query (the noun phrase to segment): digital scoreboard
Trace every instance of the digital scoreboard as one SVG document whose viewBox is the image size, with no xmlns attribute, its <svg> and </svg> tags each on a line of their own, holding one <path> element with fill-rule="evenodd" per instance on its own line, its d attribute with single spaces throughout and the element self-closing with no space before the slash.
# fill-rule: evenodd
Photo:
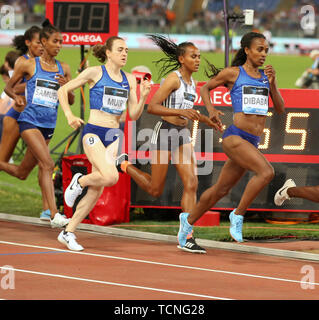
<svg viewBox="0 0 319 320">
<path fill-rule="evenodd" d="M 58 28 L 62 32 L 64 44 L 87 45 L 104 44 L 108 37 L 118 34 L 118 0 L 94 0 L 90 1 L 76 0 L 71 0 L 67 1 L 63 0 L 46 0 L 46 16 L 54 26 Z"/>
<path fill-rule="evenodd" d="M 288 178 L 293 178 L 298 186 L 309 185 L 319 185 L 319 90 L 287 89 L 279 89 L 285 101 L 285 114 L 276 114 L 271 101 L 265 128 L 259 145 L 259 149 L 273 166 L 275 171 L 275 177 L 268 186 L 264 188 L 251 205 L 249 210 L 260 211 L 318 212 L 319 212 L 319 205 L 303 199 L 295 198 L 285 202 L 282 207 L 278 207 L 272 202 L 276 192 Z M 222 134 L 200 123 L 195 147 L 198 169 L 198 198 L 208 188 L 216 182 L 220 172 L 227 158 L 222 148 Z M 150 155 L 147 149 L 149 142 L 149 137 L 159 117 L 154 115 L 150 115 L 145 111 L 136 123 L 136 128 L 129 122 L 129 144 L 130 160 L 136 158 L 136 165 L 145 171 L 150 171 Z M 132 179 L 131 202 L 132 206 L 158 207 L 180 207 L 180 202 L 183 186 L 174 166 L 170 165 L 163 195 L 157 199 L 153 198 L 136 186 Z M 225 114 L 221 118 L 226 128 L 233 123 L 233 113 L 229 92 L 224 86 L 211 91 L 211 99 L 216 108 Z M 245 187 L 253 173 L 248 172 L 231 191 L 228 195 L 219 201 L 212 209 L 229 210 L 237 207 Z M 194 107 L 204 114 L 208 114 L 199 94 L 199 87 L 197 87 L 197 96 Z M 148 99 L 149 100 L 158 87 L 154 85 Z M 141 129 L 149 128 L 149 134 Z"/>
</svg>

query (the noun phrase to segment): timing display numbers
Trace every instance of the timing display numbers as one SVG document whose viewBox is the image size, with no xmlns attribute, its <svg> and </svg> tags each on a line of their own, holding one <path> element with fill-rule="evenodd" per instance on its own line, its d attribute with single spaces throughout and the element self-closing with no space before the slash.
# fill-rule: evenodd
<svg viewBox="0 0 319 320">
<path fill-rule="evenodd" d="M 301 151 L 305 151 L 308 135 L 308 133 L 306 129 L 304 129 L 308 127 L 308 120 L 310 116 L 310 112 L 287 112 L 286 117 L 284 134 L 286 145 L 285 143 L 282 147 L 283 150 Z M 262 150 L 267 150 L 270 148 L 271 138 L 276 139 L 276 135 L 275 137 L 270 136 L 272 132 L 270 128 L 265 127 L 263 131 L 263 135 L 261 137 L 261 142 L 258 148 Z M 268 112 L 268 116 L 271 117 L 273 116 L 273 112 Z M 287 144 L 292 143 L 294 144 Z"/>
<path fill-rule="evenodd" d="M 93 45 L 99 43 L 104 43 L 109 36 L 117 35 L 118 31 L 118 0 L 107 0 L 79 1 L 71 0 L 67 1 L 63 0 L 50 0 L 45 2 L 47 3 L 47 18 L 62 32 L 64 44 L 76 44 L 85 45 L 83 44 Z"/>
<path fill-rule="evenodd" d="M 313 212 L 319 212 L 317 204 L 301 199 L 293 199 L 281 207 L 277 207 L 273 201 L 274 195 L 287 179 L 292 178 L 299 185 L 318 185 L 319 175 L 319 90 L 287 89 L 279 89 L 285 102 L 285 112 L 278 115 L 274 109 L 271 101 L 267 116 L 264 130 L 260 140 L 259 149 L 275 169 L 275 178 L 262 191 L 253 202 L 248 210 L 265 211 Z M 208 188 L 216 182 L 227 157 L 222 148 L 222 133 L 215 131 L 204 124 L 199 123 L 197 138 L 194 149 L 197 161 L 198 187 L 198 198 Z M 150 172 L 150 153 L 146 150 L 155 125 L 158 120 L 158 116 L 152 116 L 145 111 L 136 122 L 136 127 L 129 122 L 128 127 L 129 142 L 128 149 L 132 159 L 136 158 L 136 163 L 143 171 Z M 183 185 L 174 167 L 169 165 L 166 184 L 161 198 L 155 199 L 142 190 L 132 182 L 131 195 L 131 205 L 136 206 L 161 207 L 170 207 L 179 208 L 183 190 Z M 226 88 L 220 87 L 211 91 L 211 101 L 216 108 L 225 114 L 221 117 L 225 129 L 233 123 L 233 112 L 229 93 Z M 221 199 L 212 209 L 229 210 L 234 208 L 239 202 L 244 188 L 254 173 L 248 172 L 231 191 L 228 195 Z M 197 94 L 194 107 L 203 114 L 209 115 L 203 104 L 197 86 Z M 145 110 L 150 100 L 160 85 L 153 85 L 145 106 Z M 144 136 L 139 133 L 144 132 Z"/>
<path fill-rule="evenodd" d="M 62 31 L 73 32 L 95 33 L 102 32 L 109 33 L 109 3 L 86 3 L 70 4 L 66 2 L 55 2 L 54 5 L 54 25 Z M 85 20 L 87 23 L 83 24 Z"/>
<path fill-rule="evenodd" d="M 293 128 L 292 126 L 293 120 L 305 118 L 307 121 L 310 115 L 308 112 L 302 112 L 295 113 L 290 111 L 287 115 L 287 120 L 285 130 L 288 134 L 292 134 L 300 136 L 300 143 L 297 145 L 286 145 L 286 143 L 283 147 L 284 150 L 305 150 L 305 146 L 307 138 L 307 133 L 306 129 L 297 128 Z M 303 127 L 308 127 L 306 122 L 305 126 Z"/>
</svg>

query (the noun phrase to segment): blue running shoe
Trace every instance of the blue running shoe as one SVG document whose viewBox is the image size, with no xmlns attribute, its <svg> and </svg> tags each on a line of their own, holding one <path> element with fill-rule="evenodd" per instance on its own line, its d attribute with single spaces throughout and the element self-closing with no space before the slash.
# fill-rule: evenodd
<svg viewBox="0 0 319 320">
<path fill-rule="evenodd" d="M 50 221 L 51 217 L 51 214 L 49 209 L 42 211 L 40 215 L 40 220 L 45 221 Z"/>
<path fill-rule="evenodd" d="M 230 234 L 233 239 L 238 242 L 243 242 L 242 232 L 243 220 L 244 217 L 241 215 L 236 215 L 235 213 L 236 209 L 235 209 L 230 213 L 229 217 L 230 221 Z"/>
<path fill-rule="evenodd" d="M 179 231 L 178 234 L 178 241 L 181 248 L 183 248 L 185 245 L 187 241 L 187 236 L 192 232 L 193 226 L 188 223 L 187 218 L 189 215 L 189 213 L 184 212 L 179 215 L 180 225 Z"/>
</svg>

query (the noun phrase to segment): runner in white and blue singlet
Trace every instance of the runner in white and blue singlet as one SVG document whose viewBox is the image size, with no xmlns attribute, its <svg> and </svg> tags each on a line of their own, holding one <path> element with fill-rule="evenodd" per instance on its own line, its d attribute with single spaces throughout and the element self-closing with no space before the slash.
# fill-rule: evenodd
<svg viewBox="0 0 319 320">
<path fill-rule="evenodd" d="M 190 131 L 187 126 L 190 120 L 195 120 L 206 123 L 208 126 L 218 129 L 216 125 L 206 116 L 199 113 L 193 109 L 196 96 L 196 83 L 192 77 L 193 73 L 197 72 L 200 64 L 200 52 L 196 46 L 190 42 L 184 42 L 177 45 L 171 40 L 159 35 L 150 35 L 150 37 L 157 46 L 162 50 L 166 57 L 158 61 L 161 66 L 159 78 L 167 75 L 166 79 L 163 80 L 160 87 L 153 96 L 148 106 L 147 112 L 162 118 L 156 124 L 153 131 L 150 148 L 151 152 L 151 174 L 142 171 L 132 164 L 128 165 L 126 171 L 137 184 L 142 189 L 154 197 L 160 197 L 164 190 L 170 159 L 171 157 L 174 165 L 183 184 L 183 192 L 181 200 L 181 205 L 182 211 L 188 211 L 192 209 L 196 203 L 198 181 L 196 173 L 197 168 L 197 164 L 191 137 Z M 197 244 L 191 232 L 187 239 L 187 245 L 182 248 L 177 247 L 192 253 L 205 253 L 206 251 Z"/>
</svg>

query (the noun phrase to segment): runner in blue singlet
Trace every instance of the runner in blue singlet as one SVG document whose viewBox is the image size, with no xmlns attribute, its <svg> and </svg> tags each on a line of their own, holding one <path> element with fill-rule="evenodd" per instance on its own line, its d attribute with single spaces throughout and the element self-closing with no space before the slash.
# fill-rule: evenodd
<svg viewBox="0 0 319 320">
<path fill-rule="evenodd" d="M 243 218 L 246 210 L 259 193 L 274 177 L 274 169 L 265 157 L 258 149 L 259 137 L 263 132 L 267 115 L 269 99 L 269 95 L 273 102 L 275 110 L 279 113 L 284 113 L 284 102 L 277 87 L 275 72 L 271 65 L 266 66 L 264 71 L 259 69 L 264 63 L 268 53 L 269 45 L 261 33 L 249 32 L 241 38 L 241 47 L 235 57 L 231 67 L 223 69 L 201 88 L 201 95 L 211 118 L 213 121 L 220 122 L 220 112 L 215 109 L 210 100 L 210 90 L 222 85 L 226 85 L 230 91 L 234 113 L 233 125 L 226 129 L 223 135 L 223 149 L 229 159 L 225 163 L 216 183 L 202 194 L 194 210 L 182 213 L 180 217 L 180 227 L 177 239 L 182 247 L 186 242 L 186 235 L 192 230 L 192 226 L 208 209 L 213 207 L 218 201 L 228 193 L 233 186 L 237 183 L 247 170 L 252 171 L 254 174 L 247 184 L 237 208 L 230 213 L 230 235 L 236 242 L 243 242 L 242 232 Z"/>
<path fill-rule="evenodd" d="M 39 167 L 39 182 L 44 199 L 46 199 L 51 216 L 51 227 L 64 227 L 69 221 L 57 211 L 52 176 L 54 167 L 54 163 L 50 155 L 48 145 L 53 134 L 56 123 L 58 100 L 57 91 L 60 86 L 65 84 L 71 77 L 70 69 L 67 64 L 55 60 L 55 57 L 59 52 L 62 46 L 62 36 L 60 32 L 46 20 L 40 33 L 40 41 L 43 47 L 44 51 L 41 57 L 37 57 L 22 61 L 16 68 L 12 77 L 5 88 L 6 93 L 15 100 L 17 107 L 25 107 L 18 119 L 20 135 L 27 144 L 26 156 L 30 157 L 30 163 L 38 163 Z M 25 97 L 15 93 L 14 86 L 22 80 L 25 75 L 26 79 L 26 93 Z M 70 92 L 69 97 L 70 103 L 74 103 L 74 95 Z"/>
<path fill-rule="evenodd" d="M 9 159 L 11 158 L 20 136 L 18 121 L 20 114 L 24 107 L 17 108 L 15 104 L 14 104 L 5 115 L 3 122 L 3 138 L 0 143 L 0 169 L 17 178 L 23 180 L 27 179 L 30 173 L 36 165 L 37 161 L 30 152 L 26 152 L 25 156 L 19 165 L 9 163 Z M 24 35 L 21 35 L 14 37 L 12 45 L 20 52 L 21 56 L 16 61 L 15 66 L 18 67 L 21 62 L 39 56 L 43 53 L 43 48 L 39 38 L 39 34 L 41 30 L 38 26 L 33 26 L 25 31 Z M 50 220 L 50 216 L 51 216 L 47 201 L 44 195 L 42 193 L 43 209 L 40 215 L 40 220 Z M 25 95 L 26 79 L 24 76 L 22 81 L 15 86 L 15 91 L 23 96 Z"/>
<path fill-rule="evenodd" d="M 117 183 L 119 175 L 115 164 L 120 134 L 119 123 L 122 114 L 128 106 L 128 114 L 133 121 L 139 118 L 143 110 L 145 102 L 150 90 L 150 81 L 142 81 L 140 87 L 140 100 L 138 101 L 136 93 L 136 77 L 120 69 L 126 65 L 128 49 L 124 40 L 119 37 L 110 37 L 104 45 L 98 45 L 93 48 L 94 55 L 105 65 L 86 68 L 78 77 L 59 89 L 58 93 L 61 105 L 70 126 L 76 129 L 84 123 L 82 119 L 74 116 L 69 106 L 67 99 L 67 93 L 88 83 L 90 90 L 90 113 L 88 122 L 84 127 L 82 140 L 85 153 L 92 166 L 92 173 L 85 175 L 78 173 L 74 175 L 64 195 L 65 203 L 72 208 L 76 199 L 81 194 L 84 187 L 88 187 L 88 191 L 78 203 L 74 214 L 66 229 L 59 234 L 58 240 L 72 250 L 79 251 L 84 249 L 77 242 L 74 233 L 78 225 L 89 213 L 95 205 L 105 186 L 111 186 Z"/>
<path fill-rule="evenodd" d="M 11 107 L 4 118 L 3 129 L 3 138 L 0 144 L 0 161 L 8 162 L 12 155 L 20 136 L 19 131 L 17 120 L 23 107 L 18 108 L 15 104 L 13 107 Z M 43 51 L 43 48 L 40 42 L 39 38 L 40 28 L 36 26 L 33 26 L 26 30 L 24 34 L 14 37 L 12 46 L 13 45 L 21 55 L 17 60 L 15 64 L 15 68 L 23 61 L 41 55 Z M 25 76 L 20 83 L 15 86 L 16 92 L 24 96 L 25 88 L 25 84 L 26 80 Z M 20 173 L 14 176 L 21 177 L 21 179 L 28 175 L 24 173 Z"/>
</svg>

